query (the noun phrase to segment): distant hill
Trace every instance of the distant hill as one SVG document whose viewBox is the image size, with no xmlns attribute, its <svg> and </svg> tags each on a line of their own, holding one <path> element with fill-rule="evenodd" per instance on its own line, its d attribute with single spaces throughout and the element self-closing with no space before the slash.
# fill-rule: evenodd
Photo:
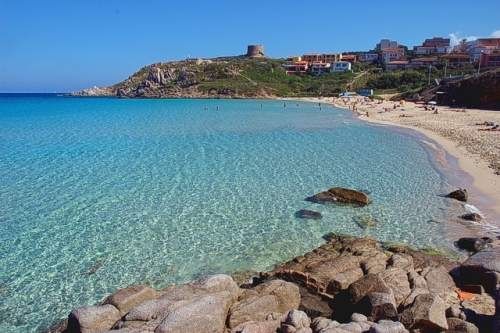
<svg viewBox="0 0 500 333">
<path fill-rule="evenodd" d="M 228 57 L 205 60 L 189 60 L 160 63 L 145 66 L 125 80 L 110 87 L 97 87 L 86 89 L 73 94 L 79 96 L 113 96 L 124 97 L 163 98 L 175 97 L 250 98 L 286 97 L 301 96 L 333 96 L 345 90 L 355 76 L 353 73 L 334 73 L 316 77 L 308 75 L 301 76 L 287 75 L 281 66 L 285 60 L 264 58 L 253 59 L 242 57 Z"/>
</svg>

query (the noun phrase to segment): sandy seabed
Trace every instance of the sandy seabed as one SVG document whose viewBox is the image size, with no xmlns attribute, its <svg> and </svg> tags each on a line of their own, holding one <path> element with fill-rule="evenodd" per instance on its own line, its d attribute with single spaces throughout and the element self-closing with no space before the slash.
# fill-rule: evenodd
<svg viewBox="0 0 500 333">
<path fill-rule="evenodd" d="M 500 111 L 469 109 L 459 109 L 441 106 L 437 106 L 437 113 L 433 110 L 426 110 L 424 105 L 411 102 L 378 101 L 359 96 L 347 98 L 326 97 L 310 98 L 293 98 L 297 100 L 328 104 L 353 111 L 363 120 L 384 126 L 396 126 L 417 131 L 436 143 L 451 156 L 457 159 L 459 168 L 472 178 L 472 188 L 469 188 L 470 202 L 479 207 L 486 216 L 489 224 L 500 228 L 500 130 L 490 130 L 494 124 L 500 124 Z M 471 184 L 465 178 L 457 184 L 465 187 Z M 439 147 L 432 148 L 439 152 Z M 435 155 L 439 158 L 439 153 Z"/>
</svg>

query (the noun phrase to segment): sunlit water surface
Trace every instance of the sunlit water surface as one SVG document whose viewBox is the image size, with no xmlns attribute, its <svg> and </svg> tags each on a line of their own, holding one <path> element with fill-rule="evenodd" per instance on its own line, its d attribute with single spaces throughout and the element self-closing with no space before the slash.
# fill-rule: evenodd
<svg viewBox="0 0 500 333">
<path fill-rule="evenodd" d="M 0 332 L 36 332 L 63 318 L 75 306 L 95 303 L 117 288 L 136 283 L 148 283 L 158 287 L 191 279 L 207 273 L 265 269 L 320 245 L 324 234 L 332 231 L 357 235 L 369 234 L 380 239 L 408 243 L 418 246 L 450 246 L 443 236 L 442 224 L 436 222 L 450 212 L 447 201 L 437 195 L 448 186 L 447 180 L 434 164 L 426 146 L 414 136 L 361 122 L 346 111 L 316 104 L 288 102 L 285 109 L 282 101 L 235 100 L 136 100 L 47 97 L 0 97 Z M 305 202 L 303 198 L 332 186 L 343 186 L 369 191 L 374 203 L 364 208 L 321 205 Z M 296 211 L 305 207 L 323 213 L 322 220 L 303 220 L 293 217 Z M 379 225 L 364 231 L 356 220 L 375 218 Z"/>
</svg>

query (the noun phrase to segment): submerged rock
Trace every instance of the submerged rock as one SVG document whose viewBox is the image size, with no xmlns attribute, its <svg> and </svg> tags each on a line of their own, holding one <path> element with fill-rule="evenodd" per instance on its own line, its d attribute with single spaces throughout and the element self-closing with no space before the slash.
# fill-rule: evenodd
<svg viewBox="0 0 500 333">
<path fill-rule="evenodd" d="M 445 197 L 452 198 L 463 202 L 467 202 L 468 198 L 468 194 L 466 189 L 460 189 L 453 191 L 446 195 Z"/>
<path fill-rule="evenodd" d="M 357 216 L 353 218 L 354 221 L 360 228 L 365 229 L 372 228 L 370 227 L 375 227 L 378 223 L 378 221 L 374 218 L 372 216 L 366 215 L 362 215 L 364 216 Z"/>
<path fill-rule="evenodd" d="M 362 206 L 368 205 L 371 201 L 367 194 L 356 190 L 338 187 L 334 187 L 329 189 L 329 190 L 318 193 L 310 197 L 306 198 L 307 201 L 318 203 L 339 203 L 356 204 Z"/>
<path fill-rule="evenodd" d="M 303 210 L 300 210 L 295 213 L 295 217 L 299 218 L 308 219 L 321 219 L 322 217 L 321 213 L 314 211 L 305 209 L 301 209 Z"/>
</svg>

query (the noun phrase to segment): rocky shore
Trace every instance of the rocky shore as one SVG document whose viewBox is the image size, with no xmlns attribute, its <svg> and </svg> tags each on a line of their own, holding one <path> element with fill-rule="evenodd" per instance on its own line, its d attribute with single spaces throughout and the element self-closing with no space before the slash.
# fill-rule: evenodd
<svg viewBox="0 0 500 333">
<path fill-rule="evenodd" d="M 131 286 L 115 292 L 98 305 L 81 307 L 73 310 L 65 321 L 48 332 L 117 333 L 137 333 L 141 332 L 170 333 L 190 332 L 237 333 L 288 333 L 435 332 L 500 332 L 500 248 L 496 239 L 465 239 L 458 243 L 475 253 L 460 263 L 446 257 L 412 249 L 403 245 L 381 243 L 372 239 L 327 234 L 325 244 L 310 252 L 278 266 L 269 272 L 209 276 L 193 282 L 157 290 L 144 285 Z"/>
</svg>

